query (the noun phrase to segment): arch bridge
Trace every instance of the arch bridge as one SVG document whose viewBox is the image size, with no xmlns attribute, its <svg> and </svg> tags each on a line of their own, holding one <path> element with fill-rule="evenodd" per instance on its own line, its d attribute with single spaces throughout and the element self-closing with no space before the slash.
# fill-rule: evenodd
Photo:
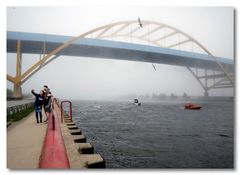
<svg viewBox="0 0 240 175">
<path fill-rule="evenodd" d="M 233 60 L 214 56 L 209 50 L 191 36 L 178 29 L 163 23 L 152 21 L 142 21 L 140 26 L 138 20 L 122 21 L 105 25 L 91 30 L 87 32 L 74 37 L 68 36 L 44 34 L 19 32 L 7 31 L 7 53 L 16 53 L 16 76 L 7 75 L 7 80 L 14 84 L 13 96 L 20 99 L 22 95 L 21 85 L 28 80 L 43 67 L 55 59 L 62 55 L 69 56 L 78 56 L 115 59 L 148 62 L 154 64 L 164 64 L 181 66 L 185 66 L 198 82 L 204 91 L 204 95 L 208 97 L 208 90 L 222 88 L 234 88 L 234 64 Z M 21 69 L 23 54 L 40 54 L 39 60 L 23 73 Z"/>
</svg>

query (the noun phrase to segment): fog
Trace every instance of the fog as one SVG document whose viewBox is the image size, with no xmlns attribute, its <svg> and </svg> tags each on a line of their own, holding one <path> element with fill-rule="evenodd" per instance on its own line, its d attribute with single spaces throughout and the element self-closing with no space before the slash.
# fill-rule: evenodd
<svg viewBox="0 0 240 175">
<path fill-rule="evenodd" d="M 233 8 L 229 7 L 9 7 L 7 10 L 7 31 L 16 31 L 40 33 L 66 35 L 75 36 L 99 26 L 117 21 L 137 19 L 139 16 L 143 20 L 147 20 L 158 21 L 175 27 L 183 31 L 193 37 L 209 49 L 214 55 L 231 59 L 234 57 L 233 47 L 233 42 L 234 38 L 233 34 Z M 46 83 L 56 97 L 70 99 L 89 99 L 93 100 L 116 99 L 120 97 L 132 94 L 140 95 L 164 93 L 168 95 L 172 93 L 179 95 L 186 93 L 193 96 L 203 95 L 203 91 L 200 85 L 185 67 L 156 64 L 156 72 L 150 63 L 93 58 L 73 57 L 61 56 L 43 68 L 22 85 L 23 93 L 29 93 L 31 89 L 40 90 Z M 23 58 L 22 73 L 34 63 L 39 60 L 39 55 L 24 54 Z M 7 54 L 7 73 L 14 76 L 16 56 L 15 54 Z M 232 95 L 232 91 L 222 89 L 210 91 L 210 95 Z M 12 89 L 12 84 L 7 81 L 7 87 Z"/>
</svg>

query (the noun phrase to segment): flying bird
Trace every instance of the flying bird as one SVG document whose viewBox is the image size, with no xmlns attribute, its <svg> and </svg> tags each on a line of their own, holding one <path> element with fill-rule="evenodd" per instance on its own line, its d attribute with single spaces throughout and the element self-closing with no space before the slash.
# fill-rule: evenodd
<svg viewBox="0 0 240 175">
<path fill-rule="evenodd" d="M 153 63 L 152 65 L 153 67 L 156 72 L 156 67 Z"/>
<path fill-rule="evenodd" d="M 142 28 L 143 26 L 142 22 L 141 22 L 140 18 L 138 18 L 138 22 L 140 27 Z"/>
</svg>

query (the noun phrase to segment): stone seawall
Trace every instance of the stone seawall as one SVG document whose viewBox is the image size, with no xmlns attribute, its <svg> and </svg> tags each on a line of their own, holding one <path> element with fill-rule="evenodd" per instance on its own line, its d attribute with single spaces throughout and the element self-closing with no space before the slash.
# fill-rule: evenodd
<svg viewBox="0 0 240 175">
<path fill-rule="evenodd" d="M 27 103 L 22 104 L 11 106 L 12 107 L 7 107 L 7 127 L 9 127 L 12 123 L 13 122 L 18 121 L 30 114 L 33 110 L 33 106 L 34 106 L 33 102 L 29 102 Z"/>
<path fill-rule="evenodd" d="M 78 128 L 74 122 L 72 122 L 68 115 L 64 114 L 64 119 L 65 123 L 61 125 L 62 134 L 63 136 L 67 152 L 69 159 L 71 169 L 88 168 L 105 168 L 105 161 L 101 155 L 99 154 L 95 154 L 94 151 L 94 147 L 89 143 L 87 143 L 87 138 L 83 135 L 82 131 Z"/>
<path fill-rule="evenodd" d="M 19 105 L 8 107 L 7 108 L 7 117 L 8 117 L 13 114 L 20 112 L 27 109 L 31 107 L 33 107 L 34 102 L 33 104 L 33 102 L 28 102 L 30 103 L 27 103 Z"/>
</svg>

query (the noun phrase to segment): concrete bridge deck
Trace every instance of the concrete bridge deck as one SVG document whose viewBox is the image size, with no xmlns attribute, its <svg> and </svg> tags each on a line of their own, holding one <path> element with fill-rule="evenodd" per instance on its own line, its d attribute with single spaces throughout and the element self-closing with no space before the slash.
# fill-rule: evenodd
<svg viewBox="0 0 240 175">
<path fill-rule="evenodd" d="M 212 57 L 206 54 L 195 53 L 166 48 L 147 45 L 106 40 L 100 39 L 86 38 L 82 38 L 61 51 L 56 55 L 61 56 L 71 56 L 80 57 L 97 58 L 112 59 L 132 61 L 136 61 L 154 63 L 183 66 L 206 69 L 219 70 L 219 68 L 216 64 Z M 62 44 L 74 37 L 72 36 L 68 36 L 47 34 L 31 33 L 21 32 L 7 31 L 7 53 L 17 53 L 17 48 L 16 44 L 17 40 L 21 40 L 21 52 L 28 54 L 42 54 L 44 44 L 46 44 L 45 53 L 46 55 Z M 220 57 L 216 57 L 219 62 L 229 71 L 232 72 L 234 69 L 234 64 L 233 60 L 225 58 Z"/>
</svg>

